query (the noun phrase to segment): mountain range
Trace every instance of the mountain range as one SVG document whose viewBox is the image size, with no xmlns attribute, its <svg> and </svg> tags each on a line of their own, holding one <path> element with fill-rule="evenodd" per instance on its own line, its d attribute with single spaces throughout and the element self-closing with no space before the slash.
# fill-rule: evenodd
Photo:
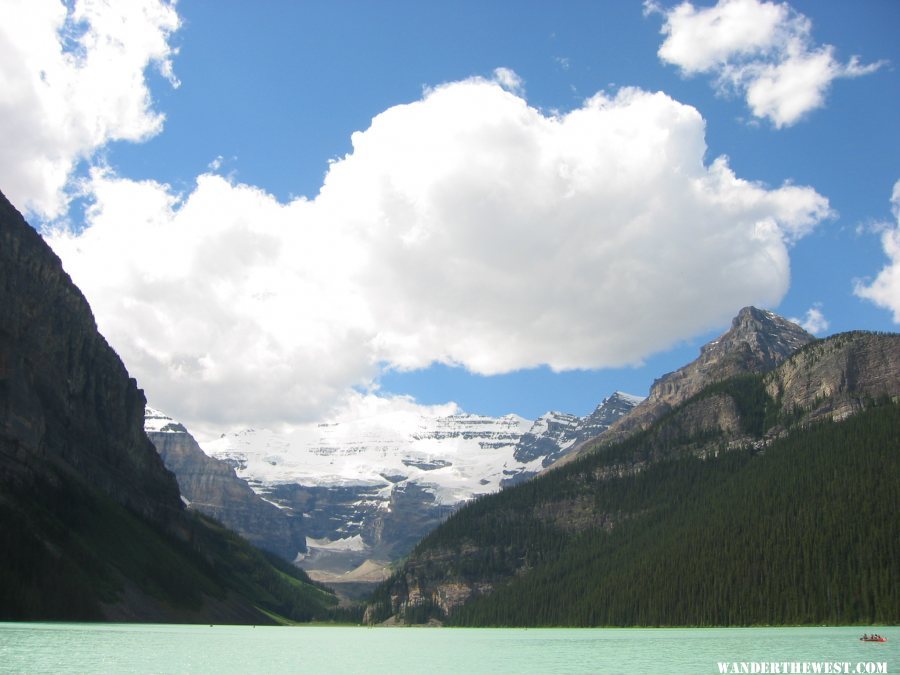
<svg viewBox="0 0 900 675">
<path fill-rule="evenodd" d="M 358 584 L 360 576 L 379 579 L 373 571 L 403 557 L 423 537 L 463 503 L 532 477 L 586 438 L 601 432 L 640 402 L 641 398 L 615 391 L 585 418 L 551 411 L 532 422 L 514 415 L 497 418 L 466 414 L 432 417 L 413 412 L 398 412 L 341 423 L 311 425 L 286 435 L 263 429 L 238 432 L 198 445 L 183 425 L 148 407 L 144 427 L 178 482 L 191 507 L 222 521 L 257 545 L 295 561 L 317 579 Z"/>
<path fill-rule="evenodd" d="M 900 444 L 900 336 L 856 331 L 817 340 L 794 324 L 766 310 L 743 308 L 725 335 L 703 347 L 697 360 L 656 380 L 646 400 L 616 392 L 585 418 L 551 412 L 536 420 L 460 415 L 433 417 L 404 413 L 299 429 L 290 435 L 251 429 L 199 445 L 184 426 L 146 405 L 145 395 L 98 331 L 87 302 L 43 240 L 0 193 L 0 558 L 0 620 L 101 620 L 264 623 L 341 617 L 336 596 L 283 558 L 307 567 L 330 584 L 372 585 L 385 575 L 385 563 L 403 558 L 377 587 L 359 616 L 370 623 L 442 622 L 458 625 L 726 625 L 806 623 L 896 623 L 900 617 L 896 562 L 900 557 Z"/>
</svg>

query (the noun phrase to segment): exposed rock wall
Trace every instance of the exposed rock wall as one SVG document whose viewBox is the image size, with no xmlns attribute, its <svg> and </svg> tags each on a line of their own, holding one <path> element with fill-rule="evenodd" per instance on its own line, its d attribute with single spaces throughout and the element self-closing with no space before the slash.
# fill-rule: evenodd
<svg viewBox="0 0 900 675">
<path fill-rule="evenodd" d="M 190 433 L 182 425 L 170 421 L 158 431 L 147 430 L 147 435 L 159 453 L 167 468 L 175 474 L 181 493 L 189 501 L 189 507 L 214 518 L 240 534 L 252 544 L 275 553 L 290 561 L 306 551 L 305 531 L 301 519 L 267 502 L 255 493 L 246 482 L 237 477 L 234 470 L 228 463 L 207 456 Z M 147 416 L 159 413 L 148 407 Z"/>
<path fill-rule="evenodd" d="M 867 399 L 877 399 L 884 396 L 897 396 L 900 391 L 900 335 L 850 332 L 808 346 L 798 352 L 766 378 L 767 393 L 778 403 L 784 415 L 802 415 L 805 423 L 827 418 L 840 420 L 864 408 Z"/>
<path fill-rule="evenodd" d="M 118 502 L 159 523 L 169 524 L 181 509 L 177 484 L 143 432 L 144 396 L 114 351 L 99 333 L 88 303 L 63 269 L 60 261 L 5 197 L 0 194 L 0 480 L 27 481 L 46 472 L 50 464 L 72 470 Z"/>
<path fill-rule="evenodd" d="M 276 566 L 248 544 L 219 525 L 184 511 L 175 479 L 144 432 L 145 397 L 99 332 L 87 303 L 48 246 L 0 194 L 0 620 L 230 622 L 270 623 L 274 612 L 299 621 L 324 612 L 335 600 L 286 566 Z"/>
</svg>

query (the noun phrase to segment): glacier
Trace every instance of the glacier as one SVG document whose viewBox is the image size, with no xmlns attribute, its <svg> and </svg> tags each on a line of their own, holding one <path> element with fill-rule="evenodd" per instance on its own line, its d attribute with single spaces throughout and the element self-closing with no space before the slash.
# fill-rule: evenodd
<svg viewBox="0 0 900 675">
<path fill-rule="evenodd" d="M 512 413 L 498 418 L 474 414 L 430 415 L 411 410 L 393 411 L 346 421 L 304 425 L 287 432 L 261 428 L 228 433 L 199 445 L 208 456 L 225 462 L 263 499 L 303 519 L 308 551 L 297 556 L 294 562 L 308 570 L 344 574 L 369 560 L 392 561 L 406 555 L 419 540 L 462 504 L 536 475 L 578 445 L 598 434 L 643 399 L 616 391 L 585 418 L 553 411 L 531 421 Z M 182 425 L 149 408 L 146 423 L 147 431 L 184 430 Z"/>
</svg>

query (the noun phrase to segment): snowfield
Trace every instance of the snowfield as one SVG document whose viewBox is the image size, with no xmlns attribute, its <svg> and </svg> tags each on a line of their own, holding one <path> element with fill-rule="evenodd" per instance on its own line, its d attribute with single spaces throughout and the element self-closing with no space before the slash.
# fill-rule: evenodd
<svg viewBox="0 0 900 675">
<path fill-rule="evenodd" d="M 269 486 L 290 483 L 321 486 L 382 486 L 385 500 L 398 485 L 411 481 L 432 491 L 440 503 L 449 505 L 500 489 L 502 480 L 522 472 L 535 472 L 541 469 L 541 459 L 525 463 L 515 460 L 513 455 L 520 438 L 535 425 L 515 414 L 497 418 L 464 414 L 433 418 L 411 415 L 397 415 L 306 427 L 286 436 L 266 429 L 242 431 L 202 444 L 204 452 L 235 466 L 238 475 L 254 486 Z"/>
</svg>

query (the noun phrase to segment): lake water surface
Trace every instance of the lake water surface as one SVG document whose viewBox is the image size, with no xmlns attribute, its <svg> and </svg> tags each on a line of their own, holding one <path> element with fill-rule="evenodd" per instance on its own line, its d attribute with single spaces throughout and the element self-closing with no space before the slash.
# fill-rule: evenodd
<svg viewBox="0 0 900 675">
<path fill-rule="evenodd" d="M 772 664 L 798 664 L 801 672 L 840 672 L 846 662 L 851 672 L 900 672 L 900 630 L 893 628 L 874 629 L 890 640 L 884 644 L 860 643 L 861 628 L 581 629 L 475 629 L 419 628 L 197 626 L 125 624 L 60 624 L 0 623 L 0 673 L 423 673 L 427 675 L 442 673 L 721 673 L 720 663 L 730 669 L 747 667 L 747 672 L 772 672 Z"/>
</svg>

